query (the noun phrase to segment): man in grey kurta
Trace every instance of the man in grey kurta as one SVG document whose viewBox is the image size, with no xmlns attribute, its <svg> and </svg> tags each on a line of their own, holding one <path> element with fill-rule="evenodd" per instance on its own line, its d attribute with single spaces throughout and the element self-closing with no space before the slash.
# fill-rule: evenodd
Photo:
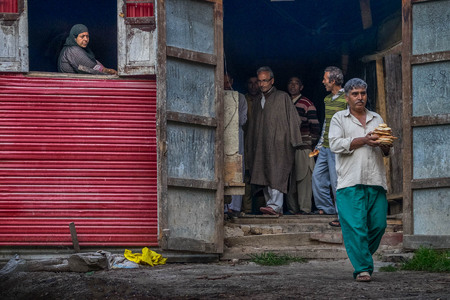
<svg viewBox="0 0 450 300">
<path fill-rule="evenodd" d="M 280 91 L 273 86 L 274 82 L 274 76 L 272 70 L 268 67 L 260 67 L 257 72 L 258 83 L 263 95 L 260 100 L 253 103 L 252 112 L 253 118 L 249 126 L 249 137 L 248 141 L 249 159 L 249 167 L 251 174 L 251 184 L 256 185 L 262 189 L 268 206 L 259 208 L 263 214 L 280 215 L 283 211 L 283 193 L 287 193 L 287 189 L 288 181 L 294 159 L 295 148 L 301 145 L 302 141 L 300 127 L 301 122 L 297 112 L 289 96 L 286 92 Z"/>
</svg>

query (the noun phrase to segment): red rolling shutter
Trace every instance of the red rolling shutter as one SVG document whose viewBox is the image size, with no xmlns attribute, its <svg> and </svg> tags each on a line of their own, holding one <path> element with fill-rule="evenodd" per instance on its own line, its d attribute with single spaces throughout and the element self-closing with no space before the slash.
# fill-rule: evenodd
<svg viewBox="0 0 450 300">
<path fill-rule="evenodd" d="M 18 1 L 16 0 L 2 0 L 4 1 L 0 1 L 0 13 L 18 13 Z"/>
<path fill-rule="evenodd" d="M 154 0 L 126 0 L 126 9 L 127 13 L 126 17 L 153 17 L 154 15 Z"/>
<path fill-rule="evenodd" d="M 156 82 L 148 80 L 124 80 L 43 78 L 0 74 L 0 245 L 71 245 L 69 226 L 70 222 L 75 222 L 80 246 L 156 246 L 157 241 L 156 98 Z"/>
</svg>

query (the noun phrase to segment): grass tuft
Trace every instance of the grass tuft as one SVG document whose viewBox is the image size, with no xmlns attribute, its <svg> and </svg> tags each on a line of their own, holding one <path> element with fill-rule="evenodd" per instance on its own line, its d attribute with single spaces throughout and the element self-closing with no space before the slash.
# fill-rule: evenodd
<svg viewBox="0 0 450 300">
<path fill-rule="evenodd" d="M 403 270 L 423 271 L 434 272 L 450 272 L 450 250 L 445 250 L 441 251 L 428 248 L 424 247 L 420 247 L 419 249 L 415 251 L 413 258 L 402 265 Z"/>
<path fill-rule="evenodd" d="M 380 267 L 380 272 L 396 272 L 398 270 L 395 266 L 390 265 L 386 266 Z"/>
<path fill-rule="evenodd" d="M 251 261 L 260 265 L 271 266 L 275 266 L 284 265 L 288 264 L 292 262 L 298 262 L 302 263 L 307 261 L 303 258 L 289 255 L 284 255 L 278 254 L 271 252 L 266 252 L 268 253 L 256 254 L 250 254 Z"/>
</svg>

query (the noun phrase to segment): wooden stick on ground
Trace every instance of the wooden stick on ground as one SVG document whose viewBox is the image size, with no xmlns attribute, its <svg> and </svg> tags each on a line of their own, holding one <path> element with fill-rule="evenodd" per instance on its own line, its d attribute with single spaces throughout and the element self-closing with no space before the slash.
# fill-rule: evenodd
<svg viewBox="0 0 450 300">
<path fill-rule="evenodd" d="M 75 252 L 80 252 L 80 248 L 78 240 L 75 226 L 74 222 L 72 222 L 69 224 L 71 236 L 73 245 L 74 247 Z"/>
</svg>

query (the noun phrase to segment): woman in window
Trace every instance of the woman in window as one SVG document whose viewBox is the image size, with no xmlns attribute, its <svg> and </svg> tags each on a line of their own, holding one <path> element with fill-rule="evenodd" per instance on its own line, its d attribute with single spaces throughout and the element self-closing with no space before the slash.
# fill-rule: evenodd
<svg viewBox="0 0 450 300">
<path fill-rule="evenodd" d="M 89 40 L 89 35 L 88 28 L 82 24 L 76 24 L 71 28 L 70 33 L 66 40 L 63 48 L 60 53 L 58 61 L 58 71 L 65 73 L 77 73 L 102 74 L 117 75 L 117 70 L 106 68 L 96 59 L 94 54 L 88 46 Z"/>
</svg>

